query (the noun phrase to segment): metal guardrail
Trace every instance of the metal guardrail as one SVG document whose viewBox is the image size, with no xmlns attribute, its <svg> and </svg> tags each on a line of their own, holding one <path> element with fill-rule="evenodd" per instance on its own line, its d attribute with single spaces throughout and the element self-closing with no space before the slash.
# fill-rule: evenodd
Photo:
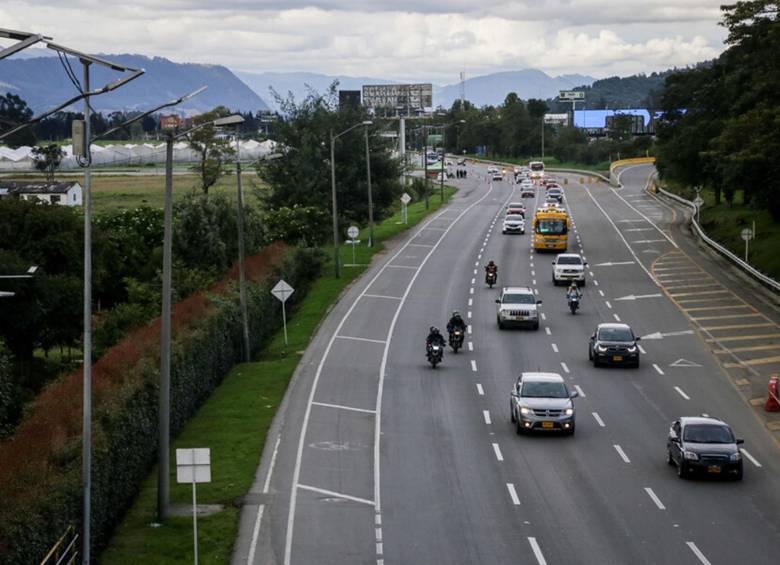
<svg viewBox="0 0 780 565">
<path fill-rule="evenodd" d="M 78 546 L 79 535 L 74 526 L 70 525 L 59 539 L 43 559 L 40 565 L 70 565 L 76 563 L 79 557 Z"/>
<path fill-rule="evenodd" d="M 655 186 L 657 192 L 691 209 L 693 213 L 691 217 L 691 224 L 698 237 L 710 247 L 728 259 L 748 274 L 763 284 L 776 292 L 780 292 L 780 282 L 775 280 L 761 272 L 740 258 L 731 251 L 709 237 L 696 220 L 697 207 L 694 203 L 668 191 L 656 183 Z"/>
</svg>

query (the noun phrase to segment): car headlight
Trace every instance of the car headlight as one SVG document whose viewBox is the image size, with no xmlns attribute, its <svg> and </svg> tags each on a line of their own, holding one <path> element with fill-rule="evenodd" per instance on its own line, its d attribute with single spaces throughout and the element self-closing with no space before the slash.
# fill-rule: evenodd
<svg viewBox="0 0 780 565">
<path fill-rule="evenodd" d="M 597 347 L 598 351 L 602 353 L 607 351 L 607 347 L 605 346 L 600 345 Z"/>
<path fill-rule="evenodd" d="M 629 353 L 633 353 L 636 352 L 637 348 L 636 346 L 629 346 L 627 349 L 627 350 Z"/>
<path fill-rule="evenodd" d="M 568 416 L 570 416 L 574 414 L 574 409 L 572 408 L 568 408 L 565 410 L 565 414 Z"/>
<path fill-rule="evenodd" d="M 739 452 L 736 452 L 730 455 L 730 461 L 734 462 L 739 461 L 743 458 Z"/>
<path fill-rule="evenodd" d="M 521 407 L 520 412 L 524 415 L 528 415 L 532 413 L 532 410 L 526 407 Z"/>
<path fill-rule="evenodd" d="M 684 457 L 686 460 L 697 461 L 699 460 L 699 455 L 694 452 L 688 451 L 684 451 Z"/>
</svg>

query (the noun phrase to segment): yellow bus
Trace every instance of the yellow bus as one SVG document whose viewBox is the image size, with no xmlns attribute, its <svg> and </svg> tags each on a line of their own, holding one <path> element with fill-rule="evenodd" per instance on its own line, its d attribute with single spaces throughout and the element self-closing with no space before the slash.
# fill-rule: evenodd
<svg viewBox="0 0 780 565">
<path fill-rule="evenodd" d="M 536 251 L 548 251 L 565 252 L 567 249 L 568 233 L 570 226 L 570 221 L 568 215 L 565 211 L 556 209 L 539 209 L 534 216 L 532 225 L 533 229 L 533 246 Z"/>
</svg>

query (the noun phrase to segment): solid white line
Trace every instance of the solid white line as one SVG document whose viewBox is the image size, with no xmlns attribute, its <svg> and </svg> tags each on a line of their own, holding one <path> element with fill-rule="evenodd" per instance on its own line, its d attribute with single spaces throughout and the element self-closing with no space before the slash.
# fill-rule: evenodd
<svg viewBox="0 0 780 565">
<path fill-rule="evenodd" d="M 246 562 L 248 565 L 252 565 L 254 562 L 256 550 L 257 541 L 259 536 L 260 526 L 264 511 L 264 505 L 262 504 L 258 506 L 258 510 L 255 521 L 251 540 L 250 547 Z"/>
<path fill-rule="evenodd" d="M 481 384 L 480 383 L 476 383 L 476 387 L 477 389 L 478 395 L 483 396 L 484 396 L 484 390 Z"/>
<path fill-rule="evenodd" d="M 653 501 L 660 510 L 665 510 L 666 508 L 665 507 L 658 497 L 650 487 L 644 487 L 644 489 L 648 495 Z"/>
<path fill-rule="evenodd" d="M 366 342 L 382 344 L 386 344 L 386 340 L 381 340 L 365 338 L 352 336 L 347 336 L 337 335 L 336 337 L 339 339 L 348 340 L 352 340 Z"/>
<path fill-rule="evenodd" d="M 565 362 L 561 362 L 561 365 L 565 373 L 570 373 L 570 371 L 566 363 Z"/>
<path fill-rule="evenodd" d="M 334 404 L 317 402 L 312 402 L 313 405 L 338 409 L 359 412 L 363 413 L 376 414 L 375 410 L 351 407 L 347 406 Z"/>
<path fill-rule="evenodd" d="M 678 386 L 674 386 L 674 388 L 684 399 L 689 400 L 690 400 L 690 397 Z"/>
<path fill-rule="evenodd" d="M 514 505 L 519 505 L 521 504 L 514 485 L 513 483 L 507 483 L 507 488 L 511 499 Z"/>
<path fill-rule="evenodd" d="M 503 461 L 504 459 L 502 454 L 498 443 L 492 443 L 492 446 L 496 457 L 498 461 Z"/>
<path fill-rule="evenodd" d="M 665 374 L 663 370 L 658 365 L 654 363 L 652 366 L 660 375 L 664 375 Z"/>
<path fill-rule="evenodd" d="M 646 352 L 643 347 L 639 344 L 637 344 L 637 346 L 641 354 L 645 355 L 646 353 Z"/>
<path fill-rule="evenodd" d="M 609 301 L 605 301 L 605 303 L 610 310 L 612 307 L 611 303 Z"/>
<path fill-rule="evenodd" d="M 580 385 L 574 385 L 574 387 L 578 392 L 580 397 L 586 398 L 586 395 Z"/>
<path fill-rule="evenodd" d="M 628 464 L 630 463 L 630 460 L 620 445 L 616 444 L 612 445 L 623 461 Z"/>
<path fill-rule="evenodd" d="M 483 410 L 483 417 L 485 424 L 489 425 L 493 424 L 492 423 L 489 410 Z"/>
<path fill-rule="evenodd" d="M 698 558 L 702 565 L 711 565 L 711 563 L 706 557 L 699 549 L 693 541 L 687 541 L 686 544 L 691 550 L 697 558 Z"/>
<path fill-rule="evenodd" d="M 364 294 L 360 297 L 367 298 L 385 299 L 394 300 L 399 300 L 402 298 L 398 297 L 385 295 L 369 294 Z"/>
<path fill-rule="evenodd" d="M 537 542 L 535 537 L 528 537 L 529 544 L 530 544 L 537 561 L 539 565 L 547 565 L 546 561 Z"/>
<path fill-rule="evenodd" d="M 619 316 L 617 315 L 619 314 L 613 314 L 614 319 L 618 322 L 622 321 L 621 320 Z"/>
<path fill-rule="evenodd" d="M 606 427 L 604 422 L 600 416 L 597 412 L 592 412 L 592 414 L 594 418 L 601 428 L 602 427 Z"/>
<path fill-rule="evenodd" d="M 311 486 L 302 484 L 297 484 L 297 488 L 326 495 L 332 497 L 339 498 L 372 506 L 376 506 L 374 502 L 370 500 L 341 493 Z"/>
<path fill-rule="evenodd" d="M 559 352 L 557 344 L 553 343 L 552 342 L 551 346 L 554 352 L 557 353 Z"/>
<path fill-rule="evenodd" d="M 477 372 L 477 365 L 475 360 L 471 360 L 470 362 L 472 371 L 475 372 Z"/>
<path fill-rule="evenodd" d="M 746 449 L 742 448 L 740 448 L 740 452 L 753 463 L 756 467 L 761 468 L 762 466 Z"/>
<path fill-rule="evenodd" d="M 376 511 L 381 511 L 380 487 L 380 448 L 381 428 L 381 406 L 388 353 L 393 330 L 408 295 L 421 270 L 443 240 L 449 231 L 466 213 L 487 198 L 492 191 L 492 185 L 486 193 L 467 207 L 449 225 L 436 243 L 428 252 L 408 284 L 391 322 L 380 368 L 379 383 L 377 391 L 377 416 L 375 420 L 374 457 L 374 494 Z M 340 321 L 323 354 L 317 367 L 311 388 L 301 428 L 293 474 L 291 494 L 289 501 L 287 527 L 285 536 L 284 565 L 290 565 L 293 538 L 297 493 L 297 484 L 299 480 L 307 429 L 313 401 L 324 365 L 339 333 L 359 301 L 355 300 Z M 406 250 L 407 245 L 403 245 L 388 262 L 381 267 L 365 287 L 370 288 L 385 271 L 391 262 Z M 411 239 L 419 235 L 424 228 L 444 214 L 445 210 L 429 220 Z M 474 266 L 480 266 L 478 261 Z"/>
<path fill-rule="evenodd" d="M 551 331 L 549 327 L 545 327 L 545 331 L 547 335 L 551 335 Z"/>
</svg>

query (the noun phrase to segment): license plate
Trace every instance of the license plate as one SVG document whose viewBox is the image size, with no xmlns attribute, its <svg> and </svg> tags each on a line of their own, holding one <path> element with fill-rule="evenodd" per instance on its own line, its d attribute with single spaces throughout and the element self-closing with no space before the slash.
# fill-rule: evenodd
<svg viewBox="0 0 780 565">
<path fill-rule="evenodd" d="M 618 362 L 623 360 L 623 356 L 613 356 L 613 361 Z"/>
<path fill-rule="evenodd" d="M 545 428 L 553 428 L 555 423 L 546 421 L 544 422 L 542 422 L 542 427 Z"/>
<path fill-rule="evenodd" d="M 721 467 L 717 465 L 711 465 L 709 466 L 708 467 L 708 473 L 720 473 L 721 471 Z"/>
</svg>

